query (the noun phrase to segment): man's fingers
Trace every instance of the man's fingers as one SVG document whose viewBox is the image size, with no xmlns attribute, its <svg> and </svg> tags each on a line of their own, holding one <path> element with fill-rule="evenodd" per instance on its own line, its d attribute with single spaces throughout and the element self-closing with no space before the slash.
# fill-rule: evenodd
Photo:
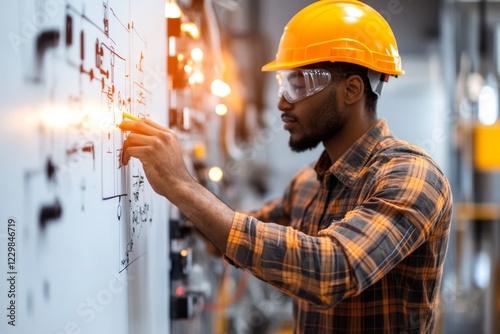
<svg viewBox="0 0 500 334">
<path fill-rule="evenodd" d="M 154 135 L 155 129 L 151 126 L 146 124 L 145 121 L 141 120 L 137 121 L 132 121 L 124 120 L 120 125 L 120 129 L 124 131 L 128 131 L 141 134 L 148 135 Z"/>
<path fill-rule="evenodd" d="M 133 149 L 139 147 L 144 147 L 150 145 L 152 138 L 151 136 L 143 135 L 144 134 L 130 133 L 127 138 L 123 145 L 122 152 L 122 164 L 127 165 L 131 156 L 137 157 L 131 154 L 131 149 L 134 153 L 137 150 Z"/>
<path fill-rule="evenodd" d="M 160 138 L 171 138 L 171 134 L 176 134 L 171 130 L 156 123 L 150 120 L 142 119 L 138 121 L 134 121 L 124 120 L 120 125 L 121 130 L 130 132 L 123 145 L 122 156 L 122 161 L 123 165 L 127 165 L 131 155 L 140 159 L 142 158 L 130 152 L 137 152 L 139 151 L 135 148 L 143 148 L 139 152 L 144 152 L 146 150 L 150 150 L 146 148 L 155 146 Z"/>
<path fill-rule="evenodd" d="M 131 157 L 133 157 L 137 158 L 142 161 L 142 159 L 146 151 L 147 150 L 145 146 L 132 146 L 134 147 L 129 147 L 125 150 L 126 149 L 123 150 L 122 159 L 122 163 L 123 165 L 127 165 Z"/>
<path fill-rule="evenodd" d="M 161 131 L 166 131 L 169 129 L 151 120 L 147 119 L 144 120 L 144 122 L 154 128 Z"/>
<path fill-rule="evenodd" d="M 137 121 L 131 121 L 125 120 L 119 124 L 122 131 L 129 131 L 137 133 L 142 133 L 142 134 L 151 136 L 156 135 L 158 130 L 162 131 L 166 131 L 166 128 L 157 123 L 154 122 L 148 119 L 145 119 Z"/>
<path fill-rule="evenodd" d="M 127 138 L 124 144 L 124 148 L 126 145 L 131 146 L 145 146 L 151 144 L 152 138 L 152 136 L 136 133 L 130 133 L 127 137 Z"/>
</svg>

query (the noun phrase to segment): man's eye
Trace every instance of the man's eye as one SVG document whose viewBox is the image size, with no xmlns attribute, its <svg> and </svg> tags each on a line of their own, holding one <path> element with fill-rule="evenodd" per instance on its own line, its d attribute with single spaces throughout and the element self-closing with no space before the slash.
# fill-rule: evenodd
<svg viewBox="0 0 500 334">
<path fill-rule="evenodd" d="M 296 83 L 298 84 L 293 84 L 291 85 L 292 89 L 296 92 L 301 91 L 305 89 L 305 86 L 301 84 L 300 84 Z"/>
</svg>

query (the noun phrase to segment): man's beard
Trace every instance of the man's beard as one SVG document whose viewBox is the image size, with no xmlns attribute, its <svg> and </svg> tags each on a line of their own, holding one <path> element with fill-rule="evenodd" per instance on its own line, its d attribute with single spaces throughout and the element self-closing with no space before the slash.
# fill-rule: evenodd
<svg viewBox="0 0 500 334">
<path fill-rule="evenodd" d="M 327 100 L 317 111 L 311 111 L 316 113 L 309 118 L 306 125 L 310 128 L 314 129 L 313 131 L 305 132 L 302 137 L 295 140 L 290 137 L 289 142 L 289 146 L 293 152 L 302 152 L 316 148 L 321 142 L 339 132 L 344 125 L 345 121 L 340 112 L 336 96 L 336 92 L 331 92 Z"/>
<path fill-rule="evenodd" d="M 291 137 L 290 138 L 289 142 L 289 146 L 293 152 L 303 152 L 308 150 L 312 150 L 318 146 L 321 141 L 320 139 L 316 138 L 316 136 L 305 136 L 299 139 L 300 140 L 293 141 Z"/>
</svg>

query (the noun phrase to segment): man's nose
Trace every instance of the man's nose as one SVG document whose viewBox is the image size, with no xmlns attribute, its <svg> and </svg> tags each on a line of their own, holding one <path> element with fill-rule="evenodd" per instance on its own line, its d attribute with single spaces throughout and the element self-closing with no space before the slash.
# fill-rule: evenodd
<svg viewBox="0 0 500 334">
<path fill-rule="evenodd" d="M 279 97 L 278 101 L 277 106 L 280 111 L 285 111 L 290 110 L 293 108 L 293 104 L 287 101 L 283 94 L 280 94 Z"/>
</svg>

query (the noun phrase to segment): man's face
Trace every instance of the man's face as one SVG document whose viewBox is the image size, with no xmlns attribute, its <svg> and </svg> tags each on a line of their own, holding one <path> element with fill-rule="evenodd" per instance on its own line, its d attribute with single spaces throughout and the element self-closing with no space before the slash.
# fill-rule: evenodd
<svg viewBox="0 0 500 334">
<path fill-rule="evenodd" d="M 338 133 L 345 123 L 345 118 L 338 104 L 337 91 L 334 84 L 330 85 L 318 93 L 292 104 L 285 100 L 282 95 L 278 104 L 278 108 L 283 112 L 281 117 L 284 123 L 284 129 L 290 132 L 289 147 L 296 152 L 302 152 L 310 149 L 314 149 L 320 142 L 323 142 Z"/>
</svg>

